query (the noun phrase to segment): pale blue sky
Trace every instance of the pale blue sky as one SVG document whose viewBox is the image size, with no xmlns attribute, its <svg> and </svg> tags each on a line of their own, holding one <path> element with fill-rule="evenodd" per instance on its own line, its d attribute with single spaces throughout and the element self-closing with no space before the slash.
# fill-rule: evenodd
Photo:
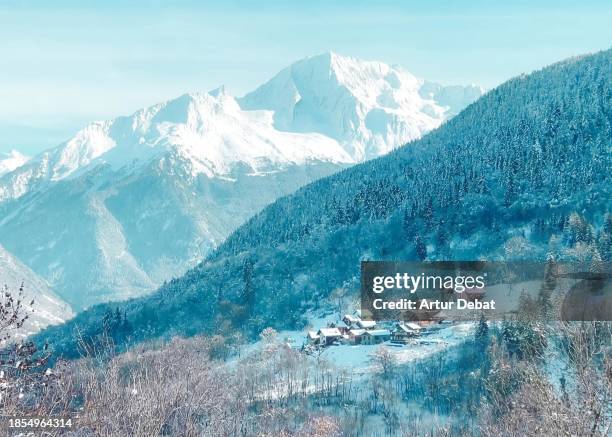
<svg viewBox="0 0 612 437">
<path fill-rule="evenodd" d="M 224 83 L 232 94 L 243 95 L 297 59 L 331 50 L 340 54 L 398 64 L 420 77 L 447 83 L 477 83 L 490 88 L 519 73 L 528 72 L 569 56 L 608 48 L 612 42 L 612 1 L 435 1 L 268 1 L 264 2 L 140 1 L 9 1 L 0 2 L 0 152 L 15 148 L 30 154 L 60 143 L 89 121 L 128 114 L 142 107 L 192 91 L 207 91 Z"/>
</svg>

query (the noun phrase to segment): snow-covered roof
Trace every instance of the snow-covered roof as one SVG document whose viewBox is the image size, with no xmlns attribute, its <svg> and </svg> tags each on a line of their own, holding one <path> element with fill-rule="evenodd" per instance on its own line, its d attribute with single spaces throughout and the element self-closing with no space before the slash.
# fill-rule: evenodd
<svg viewBox="0 0 612 437">
<path fill-rule="evenodd" d="M 362 328 L 369 329 L 367 328 L 372 328 L 376 326 L 376 322 L 374 321 L 369 321 L 359 320 L 358 325 Z"/>
<path fill-rule="evenodd" d="M 322 328 L 318 331 L 320 335 L 326 337 L 340 337 L 341 335 L 340 331 L 336 328 Z"/>
<path fill-rule="evenodd" d="M 411 333 L 414 331 L 412 330 L 406 326 L 400 323 L 400 324 L 397 325 L 397 328 L 401 331 L 405 333 Z"/>
<path fill-rule="evenodd" d="M 359 317 L 347 314 L 345 315 L 344 315 L 343 319 L 348 321 L 351 323 L 355 323 L 359 322 L 360 318 Z"/>
<path fill-rule="evenodd" d="M 349 332 L 350 335 L 354 336 L 358 336 L 362 335 L 367 331 L 364 329 L 351 329 Z"/>
<path fill-rule="evenodd" d="M 308 333 L 308 337 L 312 339 L 318 339 L 320 336 L 314 331 L 309 331 Z"/>
<path fill-rule="evenodd" d="M 399 323 L 398 326 L 402 331 L 410 333 L 416 331 L 420 331 L 421 327 L 417 324 L 412 322 L 408 322 L 404 323 Z"/>
<path fill-rule="evenodd" d="M 364 335 L 366 334 L 374 336 L 390 336 L 390 331 L 386 329 L 377 329 L 379 330 L 375 330 L 365 331 Z"/>
</svg>

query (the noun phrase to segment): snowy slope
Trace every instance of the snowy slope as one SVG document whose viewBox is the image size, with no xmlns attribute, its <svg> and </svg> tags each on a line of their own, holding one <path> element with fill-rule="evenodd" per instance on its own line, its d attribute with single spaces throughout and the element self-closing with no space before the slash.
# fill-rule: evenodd
<svg viewBox="0 0 612 437">
<path fill-rule="evenodd" d="M 0 176 L 1 176 L 14 170 L 26 163 L 30 158 L 22 154 L 16 150 L 12 150 L 7 153 L 0 152 Z"/>
<path fill-rule="evenodd" d="M 18 334 L 32 334 L 49 325 L 62 323 L 72 317 L 72 311 L 69 305 L 52 292 L 45 281 L 20 262 L 0 245 L 0 287 L 7 286 L 16 298 L 19 287 L 23 284 L 25 300 L 24 313 L 30 314 L 29 318 L 20 330 Z M 34 300 L 33 306 L 29 305 L 32 300 Z"/>
<path fill-rule="evenodd" d="M 237 100 L 222 87 L 208 93 L 187 94 L 112 120 L 91 123 L 66 142 L 35 157 L 22 166 L 0 177 L 0 242 L 44 279 L 77 310 L 99 302 L 140 296 L 197 263 L 247 219 L 273 201 L 314 180 L 383 153 L 437 126 L 451 114 L 480 94 L 459 86 L 465 95 L 428 84 L 395 67 L 327 54 L 298 62 L 249 95 Z M 442 102 L 435 97 L 446 93 L 453 94 Z"/>
</svg>

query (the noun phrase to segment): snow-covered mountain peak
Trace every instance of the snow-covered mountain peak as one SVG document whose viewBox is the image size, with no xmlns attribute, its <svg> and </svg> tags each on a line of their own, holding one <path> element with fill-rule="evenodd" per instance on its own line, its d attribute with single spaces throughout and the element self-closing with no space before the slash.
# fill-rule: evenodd
<svg viewBox="0 0 612 437">
<path fill-rule="evenodd" d="M 8 152 L 0 152 L 0 176 L 7 173 L 12 171 L 25 164 L 30 158 L 14 149 Z"/>
<path fill-rule="evenodd" d="M 214 97 L 217 97 L 221 95 L 229 95 L 229 93 L 225 85 L 224 85 L 219 86 L 219 87 L 208 92 L 208 94 Z"/>
<path fill-rule="evenodd" d="M 366 61 L 351 57 L 341 56 L 333 52 L 326 54 L 330 60 L 330 68 L 338 82 L 350 89 L 352 92 L 361 97 L 367 98 L 386 89 L 417 88 L 424 82 L 398 66 L 391 66 L 385 63 L 377 61 Z"/>
<path fill-rule="evenodd" d="M 95 159 L 102 155 L 115 146 L 115 142 L 107 135 L 111 122 L 99 121 L 90 124 L 81 130 L 72 138 L 63 145 L 56 149 L 52 167 L 51 180 L 59 180 L 65 178 L 77 170 L 88 165 Z"/>
<path fill-rule="evenodd" d="M 238 100 L 243 109 L 266 109 L 274 112 L 274 126 L 281 130 L 296 132 L 317 132 L 337 140 L 355 161 L 361 161 L 382 155 L 394 148 L 417 138 L 440 125 L 443 121 L 479 97 L 482 92 L 466 93 L 458 98 L 448 98 L 442 101 L 437 97 L 448 92 L 447 87 L 427 82 L 398 67 L 393 67 L 381 62 L 365 61 L 329 52 L 300 60 L 283 70 L 262 86 Z M 427 93 L 421 91 L 427 83 Z M 461 91 L 466 87 L 454 87 Z"/>
<path fill-rule="evenodd" d="M 163 124 L 188 125 L 192 128 L 198 129 L 203 125 L 209 124 L 214 117 L 221 113 L 234 113 L 241 110 L 236 100 L 221 87 L 207 93 L 192 93 L 184 94 L 174 99 L 142 109 L 127 117 L 121 117 L 115 120 L 112 127 L 114 135 L 127 135 L 136 134 L 157 136 L 159 132 L 158 127 Z M 141 144 L 142 140 L 137 142 Z"/>
</svg>

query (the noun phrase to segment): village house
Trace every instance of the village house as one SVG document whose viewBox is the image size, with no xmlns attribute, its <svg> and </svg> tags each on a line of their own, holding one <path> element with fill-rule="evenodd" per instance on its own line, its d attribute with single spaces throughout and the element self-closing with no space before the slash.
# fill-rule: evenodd
<svg viewBox="0 0 612 437">
<path fill-rule="evenodd" d="M 343 335 L 347 334 L 350 329 L 350 326 L 343 321 L 338 321 L 340 322 L 328 324 L 330 325 L 328 326 L 332 328 L 337 328 Z"/>
<path fill-rule="evenodd" d="M 314 331 L 308 331 L 307 339 L 307 343 L 310 345 L 315 345 L 319 343 L 320 337 L 318 333 Z"/>
<path fill-rule="evenodd" d="M 368 321 L 362 320 L 360 319 L 357 323 L 358 327 L 362 329 L 367 329 L 365 330 L 374 329 L 376 326 L 376 322 L 374 321 Z"/>
<path fill-rule="evenodd" d="M 382 342 L 387 341 L 391 338 L 391 332 L 386 329 L 375 329 L 373 330 L 367 330 L 363 333 L 362 338 L 361 344 L 377 344 Z"/>
<path fill-rule="evenodd" d="M 358 327 L 357 326 L 357 325 L 360 320 L 361 319 L 357 316 L 347 314 L 343 317 L 342 321 L 350 328 Z"/>
<path fill-rule="evenodd" d="M 343 338 L 343 336 L 339 329 L 334 327 L 335 328 L 322 328 L 318 331 L 319 339 L 319 343 L 326 346 L 333 344 L 334 342 Z"/>
<path fill-rule="evenodd" d="M 417 323 L 409 322 L 398 322 L 394 330 L 391 337 L 393 341 L 403 343 L 407 343 L 409 339 L 415 337 L 419 335 L 422 328 Z"/>
<path fill-rule="evenodd" d="M 382 322 L 379 324 L 375 321 L 362 320 L 360 316 L 356 314 L 355 315 L 345 314 L 340 321 L 330 322 L 328 326 L 317 331 L 308 331 L 307 336 L 307 343 L 310 345 L 320 345 L 324 347 L 340 343 L 347 344 L 358 345 L 362 344 L 366 345 L 377 344 L 391 340 L 396 343 L 400 343 L 407 344 L 411 338 L 419 336 L 423 327 L 427 324 L 420 321 L 408 322 Z"/>
<path fill-rule="evenodd" d="M 352 329 L 348 331 L 348 342 L 352 344 L 361 344 L 363 336 L 363 334 L 367 331 L 364 329 L 355 328 L 357 329 Z"/>
</svg>

